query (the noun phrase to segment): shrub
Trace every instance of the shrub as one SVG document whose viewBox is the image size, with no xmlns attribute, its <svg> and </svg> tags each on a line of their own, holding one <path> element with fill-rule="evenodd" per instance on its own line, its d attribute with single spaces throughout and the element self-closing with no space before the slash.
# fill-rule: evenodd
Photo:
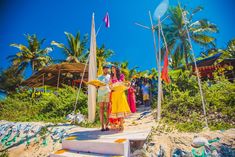
<svg viewBox="0 0 235 157">
<path fill-rule="evenodd" d="M 171 77 L 172 82 L 168 85 L 163 85 L 164 93 L 164 100 L 162 104 L 162 119 L 169 124 L 174 124 L 179 131 L 198 131 L 202 130 L 205 125 L 203 110 L 196 77 L 192 75 L 187 71 L 182 71 L 177 73 L 177 76 Z M 203 92 L 205 99 L 208 124 L 211 129 L 226 129 L 230 128 L 235 127 L 235 83 L 230 82 L 223 76 L 215 77 L 214 81 L 208 81 L 202 82 Z M 157 106 L 157 101 L 153 101 L 155 102 L 154 106 Z M 153 98 L 156 100 L 158 98 Z"/>
<path fill-rule="evenodd" d="M 0 102 L 0 119 L 11 121 L 44 121 L 57 122 L 61 122 L 65 121 L 65 116 L 73 111 L 77 93 L 76 90 L 69 86 L 65 86 L 64 88 L 59 89 L 53 93 L 42 93 L 39 97 L 35 98 L 31 98 L 31 93 L 27 91 L 28 92 L 19 93 L 10 95 L 4 100 Z M 87 95 L 81 92 L 78 101 L 77 108 L 82 114 L 87 115 L 88 111 L 87 106 Z"/>
</svg>

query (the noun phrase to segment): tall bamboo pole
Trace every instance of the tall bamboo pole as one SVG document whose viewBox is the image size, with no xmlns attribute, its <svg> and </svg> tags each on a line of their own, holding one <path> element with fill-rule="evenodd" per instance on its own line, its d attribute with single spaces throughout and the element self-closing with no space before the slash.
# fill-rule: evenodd
<svg viewBox="0 0 235 157">
<path fill-rule="evenodd" d="M 206 125 L 207 129 L 208 127 L 208 122 L 207 118 L 205 105 L 205 101 L 202 89 L 200 76 L 199 75 L 198 67 L 197 67 L 195 55 L 191 40 L 191 39 L 187 25 L 185 24 L 186 31 L 188 40 L 189 42 L 190 48 L 192 52 L 194 64 L 197 77 L 199 89 L 200 94 L 201 98 L 202 105 L 203 107 L 203 111 Z M 180 8 L 184 23 L 185 23 L 186 20 L 184 15 L 183 12 L 183 11 L 181 7 L 179 2 L 179 4 Z"/>
<path fill-rule="evenodd" d="M 157 115 L 157 120 L 160 120 L 161 118 L 161 52 L 160 41 L 161 43 L 160 38 L 160 25 L 161 23 L 160 18 L 159 16 L 158 23 L 158 37 L 159 41 L 158 39 L 159 52 L 157 52 L 156 40 L 155 33 L 155 27 L 154 29 L 152 18 L 151 13 L 149 10 L 149 14 L 151 25 L 154 45 L 155 54 L 156 56 L 156 60 L 158 68 L 158 98 Z"/>
</svg>

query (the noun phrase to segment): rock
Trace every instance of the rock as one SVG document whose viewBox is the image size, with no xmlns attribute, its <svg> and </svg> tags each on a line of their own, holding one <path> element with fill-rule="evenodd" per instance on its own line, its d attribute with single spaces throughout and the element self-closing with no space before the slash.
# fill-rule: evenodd
<svg viewBox="0 0 235 157">
<path fill-rule="evenodd" d="M 131 153 L 131 157 L 147 157 L 147 152 L 145 150 L 141 149 L 140 150 L 136 150 L 132 155 Z"/>
<path fill-rule="evenodd" d="M 156 143 L 152 142 L 148 144 L 150 147 L 155 146 Z"/>
<path fill-rule="evenodd" d="M 202 137 L 196 137 L 195 139 L 194 137 L 193 143 L 194 147 L 198 147 L 208 145 L 208 140 L 206 138 Z"/>
<path fill-rule="evenodd" d="M 160 145 L 159 150 L 157 153 L 157 157 L 166 157 L 166 153 L 162 145 Z"/>
</svg>

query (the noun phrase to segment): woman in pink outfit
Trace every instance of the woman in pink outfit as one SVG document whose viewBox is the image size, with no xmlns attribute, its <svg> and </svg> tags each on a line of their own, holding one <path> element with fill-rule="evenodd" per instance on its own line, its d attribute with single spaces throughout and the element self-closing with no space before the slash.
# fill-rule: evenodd
<svg viewBox="0 0 235 157">
<path fill-rule="evenodd" d="M 136 99 L 135 94 L 136 90 L 134 88 L 133 83 L 128 90 L 128 102 L 131 112 L 134 113 L 136 112 Z"/>
</svg>

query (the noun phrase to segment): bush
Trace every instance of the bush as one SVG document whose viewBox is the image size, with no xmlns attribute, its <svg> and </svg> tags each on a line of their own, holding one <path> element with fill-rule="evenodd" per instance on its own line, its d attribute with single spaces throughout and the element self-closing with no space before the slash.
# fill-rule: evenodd
<svg viewBox="0 0 235 157">
<path fill-rule="evenodd" d="M 0 119 L 11 121 L 38 121 L 57 122 L 61 122 L 65 121 L 65 117 L 74 110 L 74 106 L 76 99 L 76 94 L 77 94 L 76 90 L 68 86 L 64 88 L 59 89 L 53 93 L 42 93 L 39 97 L 35 98 L 31 98 L 31 94 L 29 91 L 10 95 L 4 100 L 0 102 Z M 82 114 L 87 115 L 88 111 L 87 106 L 87 95 L 81 92 L 78 99 L 77 110 L 81 112 Z"/>
<path fill-rule="evenodd" d="M 168 85 L 163 85 L 164 93 L 164 100 L 162 106 L 162 119 L 169 124 L 173 124 L 180 131 L 191 131 L 195 132 L 200 131 L 205 127 L 205 122 L 204 118 L 202 105 L 201 98 L 199 91 L 196 77 L 192 75 L 187 71 L 182 71 L 176 74 L 179 76 L 170 77 L 172 82 Z M 209 128 L 214 130 L 221 129 L 235 128 L 235 83 L 230 82 L 223 76 L 215 77 L 214 81 L 208 81 L 202 82 L 203 92 L 205 98 L 206 104 L 206 109 Z M 154 101 L 156 105 L 157 101 Z"/>
<path fill-rule="evenodd" d="M 0 150 L 0 157 L 9 157 L 9 154 L 7 150 L 4 151 Z"/>
</svg>

